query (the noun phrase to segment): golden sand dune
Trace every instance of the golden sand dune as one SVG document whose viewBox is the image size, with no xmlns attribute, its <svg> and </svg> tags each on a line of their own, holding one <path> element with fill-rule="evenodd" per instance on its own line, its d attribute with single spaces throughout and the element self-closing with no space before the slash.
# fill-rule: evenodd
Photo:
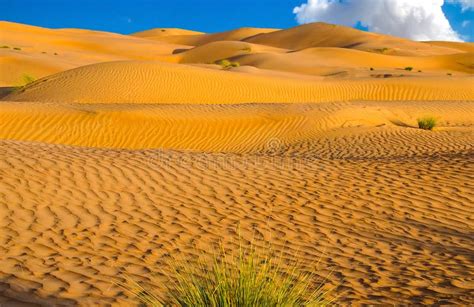
<svg viewBox="0 0 474 307">
<path fill-rule="evenodd" d="M 154 28 L 156 29 L 147 30 L 130 34 L 133 36 L 145 38 L 152 38 L 156 39 L 160 37 L 175 36 L 196 35 L 202 35 L 206 33 L 201 32 L 183 29 L 177 28 Z"/>
<path fill-rule="evenodd" d="M 446 76 L 448 72 L 458 72 L 470 74 L 474 74 L 474 53 L 462 53 L 450 55 L 418 57 L 404 56 L 391 56 L 365 52 L 357 50 L 338 48 L 332 48 L 328 47 L 324 48 L 319 47 L 317 48 L 308 48 L 297 52 L 283 53 L 267 53 L 245 54 L 242 50 L 231 59 L 237 61 L 242 65 L 248 65 L 264 69 L 276 70 L 315 75 L 330 76 L 340 76 L 344 73 L 344 77 L 349 78 L 364 76 L 364 77 L 377 76 L 377 71 L 384 70 L 384 72 L 396 75 L 420 76 L 421 73 L 427 73 L 442 75 Z M 404 69 L 408 67 L 414 68 L 412 73 L 408 72 Z"/>
<path fill-rule="evenodd" d="M 221 104 L 234 103 L 275 102 L 281 103 L 290 102 L 317 102 L 363 100 L 474 100 L 473 77 L 461 78 L 416 78 L 372 79 L 352 81 L 320 82 L 254 75 L 167 63 L 140 61 L 126 61 L 95 64 L 74 69 L 39 80 L 29 86 L 6 97 L 5 100 L 18 101 L 65 102 L 84 103 L 207 103 Z"/>
<path fill-rule="evenodd" d="M 162 32 L 161 29 L 155 29 L 143 32 L 136 33 L 132 35 L 169 43 L 176 44 L 194 46 L 198 46 L 218 41 L 240 41 L 262 33 L 269 33 L 278 30 L 276 29 L 254 28 L 240 28 L 234 30 L 210 34 L 196 34 L 192 35 L 188 32 L 183 32 L 175 31 L 176 34 L 172 35 L 154 35 L 158 32 Z"/>
<path fill-rule="evenodd" d="M 451 129 L 463 131 L 467 127 L 474 125 L 474 111 L 470 102 L 419 102 L 415 104 L 411 102 L 368 102 L 307 104 L 266 104 L 212 105 L 87 104 L 2 102 L 2 110 L 0 114 L 0 139 L 20 140 L 94 147 L 139 149 L 149 148 L 175 149 L 201 151 L 251 153 L 262 151 L 276 138 L 287 151 L 294 145 L 307 142 L 323 135 L 343 134 L 348 133 L 354 128 L 387 134 L 393 129 L 408 134 L 416 127 L 418 118 L 430 115 L 438 119 L 441 130 Z M 439 149 L 443 147 L 442 131 L 438 141 L 429 140 Z M 397 153 L 397 148 L 386 148 L 386 155 Z"/>
<path fill-rule="evenodd" d="M 430 42 L 426 42 L 432 45 L 434 45 L 451 48 L 453 49 L 457 49 L 464 52 L 468 52 L 473 53 L 474 51 L 474 43 L 466 42 L 461 42 L 463 43 L 457 42 L 450 42 L 436 41 L 432 41 Z"/>
<path fill-rule="evenodd" d="M 184 51 L 176 56 L 179 58 L 178 62 L 183 63 L 213 63 L 219 60 L 232 58 L 238 56 L 259 53 L 282 53 L 287 51 L 282 49 L 260 45 L 253 44 L 237 41 L 219 41 L 217 42 L 213 42 Z"/>
<path fill-rule="evenodd" d="M 1 69 L 0 78 L 0 86 L 19 85 L 23 74 L 31 75 L 37 78 L 76 67 L 99 62 L 130 59 L 143 60 L 165 59 L 165 56 L 171 55 L 174 50 L 187 47 L 183 46 L 151 41 L 135 37 L 103 32 L 85 30 L 67 29 L 54 30 L 0 21 L 0 60 Z"/>
<path fill-rule="evenodd" d="M 430 55 L 453 54 L 461 52 L 458 48 L 453 48 L 442 46 L 432 45 L 428 43 L 416 42 L 405 39 L 374 33 L 360 31 L 349 27 L 339 26 L 323 23 L 312 23 L 288 29 L 257 35 L 244 40 L 253 43 L 272 46 L 287 49 L 296 50 L 313 47 L 333 47 L 348 48 L 394 55 L 411 55 L 415 56 L 424 55 Z"/>
</svg>

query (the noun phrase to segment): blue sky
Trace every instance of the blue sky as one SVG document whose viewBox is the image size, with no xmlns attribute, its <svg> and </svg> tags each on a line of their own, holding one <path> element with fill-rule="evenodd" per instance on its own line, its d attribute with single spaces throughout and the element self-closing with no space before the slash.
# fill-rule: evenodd
<svg viewBox="0 0 474 307">
<path fill-rule="evenodd" d="M 0 20 L 4 20 L 29 24 L 52 28 L 82 28 L 122 33 L 126 34 L 156 27 L 176 27 L 197 30 L 205 32 L 217 32 L 245 26 L 281 28 L 286 28 L 298 25 L 293 11 L 295 7 L 307 2 L 306 0 L 202 0 L 82 0 L 0 0 Z M 474 10 L 467 10 L 463 12 L 459 4 L 445 3 L 442 8 L 452 27 L 464 39 L 470 41 L 474 40 L 473 30 L 474 26 Z"/>
</svg>

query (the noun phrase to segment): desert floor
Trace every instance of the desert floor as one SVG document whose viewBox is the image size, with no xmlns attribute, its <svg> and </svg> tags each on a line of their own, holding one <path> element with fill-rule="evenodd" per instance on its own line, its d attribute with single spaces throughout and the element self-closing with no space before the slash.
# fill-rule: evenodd
<svg viewBox="0 0 474 307">
<path fill-rule="evenodd" d="M 220 241 L 227 249 L 237 248 L 239 238 L 263 246 L 268 243 L 288 257 L 297 257 L 303 270 L 314 271 L 339 296 L 338 305 L 387 304 L 474 304 L 474 46 L 468 43 L 416 42 L 324 24 L 313 24 L 286 30 L 245 28 L 217 34 L 206 34 L 177 29 L 155 29 L 130 36 L 74 29 L 53 30 L 3 22 L 0 26 L 0 83 L 0 297 L 0 306 L 68 305 L 129 305 L 137 302 L 113 282 L 127 275 L 163 291 L 163 272 L 169 271 L 170 257 L 193 259 L 211 252 Z M 439 121 L 434 131 L 418 129 L 416 119 L 431 115 Z M 27 72 L 41 79 L 23 87 L 21 77 Z M 224 58 L 241 65 L 229 68 L 214 63 Z"/>
</svg>

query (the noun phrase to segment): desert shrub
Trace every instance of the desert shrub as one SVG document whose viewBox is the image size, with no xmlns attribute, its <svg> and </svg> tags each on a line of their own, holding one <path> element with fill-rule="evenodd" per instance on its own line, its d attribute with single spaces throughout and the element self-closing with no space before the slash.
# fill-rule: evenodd
<svg viewBox="0 0 474 307">
<path fill-rule="evenodd" d="M 251 52 L 252 50 L 253 49 L 249 46 L 242 49 L 242 50 L 247 52 Z"/>
<path fill-rule="evenodd" d="M 216 64 L 221 65 L 223 69 L 229 69 L 233 67 L 239 67 L 240 65 L 240 63 L 236 62 L 232 62 L 226 59 L 224 59 L 216 62 Z"/>
<path fill-rule="evenodd" d="M 372 67 L 371 66 L 370 71 L 374 71 L 374 68 Z"/>
<path fill-rule="evenodd" d="M 22 50 L 22 49 L 18 47 L 14 47 L 13 50 Z"/>
<path fill-rule="evenodd" d="M 405 67 L 404 70 L 408 71 L 412 71 L 413 69 L 413 67 Z"/>
<path fill-rule="evenodd" d="M 34 76 L 24 73 L 21 78 L 21 82 L 16 86 L 13 89 L 13 91 L 19 91 L 23 89 L 27 86 L 37 80 L 36 79 Z"/>
<path fill-rule="evenodd" d="M 134 295 L 142 303 L 148 306 L 213 306 L 217 307 L 276 306 L 327 306 L 334 301 L 328 298 L 329 291 L 323 291 L 323 283 L 315 283 L 314 274 L 300 272 L 296 265 L 283 266 L 283 256 L 272 257 L 273 253 L 258 253 L 254 247 L 245 249 L 241 246 L 237 252 L 230 255 L 221 248 L 219 252 L 207 260 L 199 260 L 195 263 L 188 261 L 174 262 L 171 276 L 167 276 L 168 280 L 164 285 L 168 293 L 164 297 L 147 289 L 138 283 L 128 278 L 126 284 L 119 284 L 128 292 Z"/>
<path fill-rule="evenodd" d="M 425 118 L 420 118 L 417 120 L 418 124 L 418 126 L 420 129 L 429 130 L 433 130 L 437 123 L 437 120 L 433 117 L 423 117 Z"/>
<path fill-rule="evenodd" d="M 9 49 L 10 47 L 6 45 L 1 46 L 0 48 L 4 48 Z"/>
<path fill-rule="evenodd" d="M 27 74 L 23 74 L 22 77 L 23 84 L 24 86 L 28 85 L 33 82 L 37 80 L 36 79 L 34 76 Z"/>
<path fill-rule="evenodd" d="M 383 54 L 391 50 L 389 49 L 391 48 L 377 48 L 379 49 L 375 49 L 374 48 L 375 52 L 383 53 Z"/>
<path fill-rule="evenodd" d="M 452 76 L 452 73 L 447 73 L 448 76 Z"/>
</svg>

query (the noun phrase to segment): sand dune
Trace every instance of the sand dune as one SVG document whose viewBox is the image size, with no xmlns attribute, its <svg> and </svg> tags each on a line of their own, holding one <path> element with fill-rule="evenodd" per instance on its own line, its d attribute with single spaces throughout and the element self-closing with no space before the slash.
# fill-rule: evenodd
<svg viewBox="0 0 474 307">
<path fill-rule="evenodd" d="M 332 76 L 350 78 L 377 76 L 381 71 L 395 76 L 406 76 L 435 75 L 444 76 L 448 73 L 460 73 L 472 75 L 474 71 L 474 53 L 463 53 L 451 55 L 418 57 L 402 56 L 389 56 L 355 50 L 339 48 L 319 48 L 308 48 L 297 52 L 285 53 L 264 53 L 246 54 L 242 51 L 234 55 L 231 59 L 238 62 L 242 65 L 248 65 L 259 68 L 322 76 Z M 410 73 L 404 69 L 411 66 L 414 70 Z"/>
<path fill-rule="evenodd" d="M 431 55 L 454 54 L 460 52 L 458 48 L 451 48 L 443 46 L 438 46 L 385 35 L 361 31 L 346 27 L 322 23 L 312 23 L 284 30 L 268 33 L 256 35 L 244 40 L 253 43 L 272 46 L 287 49 L 296 50 L 314 47 L 335 47 L 355 49 L 393 55 Z"/>
<path fill-rule="evenodd" d="M 340 294 L 337 305 L 474 305 L 473 261 L 474 145 L 474 55 L 471 43 L 418 42 L 326 24 L 311 24 L 286 30 L 245 28 L 210 35 L 187 30 L 159 28 L 128 35 L 77 29 L 48 29 L 0 21 L 0 76 L 0 306 L 58 306 L 135 305 L 135 299 L 113 283 L 125 275 L 163 291 L 163 272 L 170 272 L 169 257 L 195 257 L 209 252 L 221 241 L 224 247 L 236 249 L 239 236 L 260 246 L 270 242 L 277 252 L 296 255 L 306 270 L 314 271 Z M 435 117 L 437 124 L 433 131 L 418 129 L 418 118 Z M 28 85 L 12 89 L 25 73 L 42 78 Z M 240 67 L 226 68 L 213 63 L 224 58 L 239 63 Z M 158 272 L 158 283 L 149 278 Z"/>
<path fill-rule="evenodd" d="M 238 41 L 220 41 L 216 42 L 213 42 L 184 51 L 177 56 L 179 58 L 178 62 L 183 63 L 213 63 L 219 60 L 233 58 L 242 55 L 254 54 L 281 53 L 286 52 L 287 50 L 261 45 L 252 44 Z"/>
<path fill-rule="evenodd" d="M 318 82 L 252 75 L 243 73 L 224 71 L 167 63 L 140 61 L 128 61 L 94 64 L 74 69 L 39 80 L 31 85 L 4 98 L 5 100 L 18 101 L 65 102 L 84 103 L 212 103 L 217 104 L 267 102 L 317 102 L 363 100 L 474 100 L 473 77 L 461 78 L 394 78 L 390 79 L 330 82 Z"/>
<path fill-rule="evenodd" d="M 93 63 L 120 60 L 164 60 L 176 49 L 188 48 L 184 46 L 151 41 L 135 37 L 103 32 L 85 30 L 69 29 L 54 30 L 1 21 L 0 22 L 0 62 L 1 67 L 0 86 L 18 85 L 21 81 L 22 75 L 27 74 L 38 78 L 76 67 Z"/>
<path fill-rule="evenodd" d="M 201 32 L 183 29 L 177 28 L 154 28 L 156 29 L 147 30 L 130 34 L 133 36 L 145 38 L 150 38 L 157 39 L 160 37 L 174 36 L 195 35 L 202 35 L 206 33 Z"/>
<path fill-rule="evenodd" d="M 438 102 L 413 103 L 367 102 L 316 104 L 274 104 L 210 105 L 91 104 L 37 103 L 2 102 L 2 110 L 0 114 L 0 139 L 20 140 L 94 147 L 140 149 L 155 148 L 218 152 L 253 153 L 263 151 L 272 140 L 277 139 L 289 149 L 292 145 L 306 142 L 314 138 L 349 130 L 355 127 L 367 129 L 381 128 L 373 131 L 387 132 L 398 127 L 412 127 L 403 129 L 409 131 L 417 125 L 416 119 L 427 115 L 434 116 L 440 121 L 440 129 L 463 129 L 474 124 L 474 111 L 470 102 Z M 395 154 L 398 148 L 386 148 L 386 155 Z M 440 144 L 436 143 L 438 149 L 443 147 L 441 138 Z M 302 150 L 295 150 L 301 154 Z"/>
<path fill-rule="evenodd" d="M 175 44 L 194 46 L 198 46 L 218 41 L 240 41 L 262 33 L 269 33 L 278 30 L 276 29 L 252 28 L 240 28 L 234 30 L 210 34 L 203 34 L 205 33 L 190 35 L 186 32 L 179 33 L 177 30 L 175 35 L 152 35 L 157 32 L 161 32 L 161 29 L 155 29 L 148 31 L 136 33 L 131 35 L 143 37 L 155 40 Z"/>
</svg>

